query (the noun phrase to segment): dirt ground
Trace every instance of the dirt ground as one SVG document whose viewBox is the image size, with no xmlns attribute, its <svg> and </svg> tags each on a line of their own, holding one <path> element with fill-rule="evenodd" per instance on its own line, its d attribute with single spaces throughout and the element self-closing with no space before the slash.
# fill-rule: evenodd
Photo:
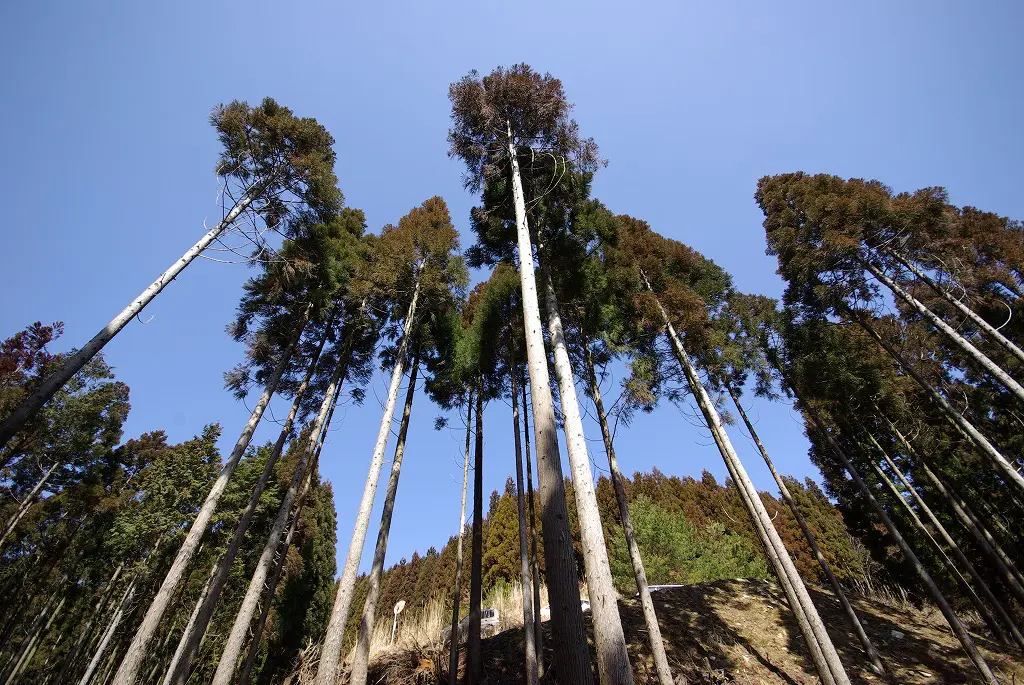
<svg viewBox="0 0 1024 685">
<path fill-rule="evenodd" d="M 783 593 L 773 581 L 731 580 L 692 585 L 653 594 L 673 675 L 690 683 L 714 683 L 811 685 L 819 682 L 795 622 L 790 616 Z M 876 676 L 865 665 L 862 650 L 833 594 L 818 588 L 809 589 L 854 684 L 876 684 L 975 683 L 981 680 L 938 611 L 855 599 L 854 604 L 889 673 L 883 677 Z M 509 630 L 483 642 L 483 666 L 487 683 L 525 683 L 521 630 Z M 639 602 L 631 599 L 619 603 L 637 685 L 657 682 Z M 974 630 L 972 634 L 999 680 L 1004 683 L 1024 683 L 1024 660 L 1019 652 L 1005 650 Z M 551 663 L 550 640 L 545 640 L 546 663 Z"/>
</svg>

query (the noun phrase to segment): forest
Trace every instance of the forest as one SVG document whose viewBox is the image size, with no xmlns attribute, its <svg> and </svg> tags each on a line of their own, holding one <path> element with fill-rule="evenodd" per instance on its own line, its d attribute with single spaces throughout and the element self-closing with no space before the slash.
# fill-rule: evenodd
<svg viewBox="0 0 1024 685">
<path fill-rule="evenodd" d="M 896 192 L 881 181 L 799 172 L 765 175 L 750 192 L 763 217 L 762 239 L 786 286 L 781 300 L 738 290 L 728 272 L 692 247 L 659 233 L 708 227 L 654 227 L 595 198 L 592 182 L 606 164 L 596 141 L 580 130 L 562 82 L 523 63 L 451 82 L 448 155 L 462 163 L 464 188 L 474 199 L 470 236 L 459 236 L 445 199 L 434 195 L 380 228 L 343 200 L 333 136 L 324 126 L 272 99 L 218 105 L 209 117 L 222 150 L 214 165 L 224 216 L 91 339 L 63 354 L 49 351 L 64 334 L 63 323 L 26 322 L 0 344 L 0 683 L 91 684 L 367 683 L 386 636 L 431 614 L 439 647 L 425 683 L 496 683 L 485 659 L 481 613 L 514 587 L 520 673 L 525 683 L 687 683 L 662 634 L 667 609 L 650 587 L 742 578 L 770 579 L 790 614 L 798 644 L 822 684 L 843 685 L 890 670 L 853 601 L 887 588 L 939 614 L 981 683 L 1012 682 L 978 647 L 984 641 L 1019 660 L 1024 647 L 1024 369 L 1024 224 L 974 207 L 953 205 L 941 186 Z M 158 427 L 124 440 L 131 393 L 104 358 L 104 348 L 203 253 L 243 259 L 252 269 L 227 332 L 244 354 L 225 374 L 225 389 L 252 410 L 245 425 L 211 425 L 176 445 Z M 459 517 L 458 534 L 422 541 L 423 552 L 384 568 L 417 390 L 434 405 L 415 409 L 461 437 L 461 500 L 435 503 Z M 728 479 L 621 472 L 615 440 L 639 415 L 688 406 L 724 461 Z M 319 469 L 337 407 L 363 403 L 376 371 L 389 380 L 373 453 L 347 456 L 351 477 L 364 484 L 352 532 L 337 529 L 334 491 Z M 799 413 L 822 484 L 779 473 L 748 412 L 755 401 L 791 403 Z M 512 426 L 487 426 L 488 439 L 515 445 L 503 491 L 484 492 L 484 408 L 499 401 L 512 406 Z M 758 491 L 732 442 L 749 434 L 774 479 L 777 493 Z M 640 673 L 620 611 L 623 600 L 636 603 L 651 667 Z M 819 586 L 842 608 L 843 627 L 823 620 Z M 857 659 L 835 647 L 837 629 L 855 635 Z M 276 440 L 257 445 L 255 431 L 272 420 L 280 427 Z M 287 416 L 271 418 L 267 409 L 274 396 L 292 402 Z M 584 416 L 593 416 L 601 435 L 585 435 Z M 228 454 L 216 447 L 222 434 L 237 439 Z M 360 561 L 370 548 L 373 564 L 361 574 Z"/>
</svg>

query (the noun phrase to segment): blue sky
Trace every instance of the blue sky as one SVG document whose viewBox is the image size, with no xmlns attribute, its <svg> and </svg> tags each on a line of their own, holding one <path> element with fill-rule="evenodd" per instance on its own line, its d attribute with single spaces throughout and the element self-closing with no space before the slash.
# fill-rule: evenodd
<svg viewBox="0 0 1024 685">
<path fill-rule="evenodd" d="M 340 182 L 349 206 L 363 208 L 374 231 L 434 194 L 444 196 L 468 245 L 468 212 L 474 199 L 461 188 L 461 164 L 446 157 L 447 85 L 467 72 L 524 61 L 563 80 L 583 132 L 596 138 L 610 164 L 595 180 L 595 194 L 613 210 L 645 218 L 659 232 L 694 246 L 731 272 L 739 289 L 776 296 L 782 291 L 773 258 L 765 256 L 761 217 L 752 197 L 759 176 L 796 170 L 880 179 L 899 191 L 943 184 L 953 200 L 1019 218 L 1024 216 L 1020 34 L 1024 9 L 1019 3 L 883 2 L 850 3 L 780 2 L 539 3 L 538 2 L 344 3 L 335 2 L 5 3 L 0 8 L 0 138 L 3 144 L 4 250 L 0 281 L 0 335 L 7 336 L 36 320 L 66 322 L 59 350 L 85 341 L 202 234 L 202 221 L 218 215 L 212 169 L 219 149 L 206 117 L 216 103 L 271 95 L 303 116 L 316 116 L 335 136 Z M 219 420 L 224 426 L 222 447 L 229 450 L 249 412 L 222 388 L 222 373 L 239 361 L 243 350 L 224 333 L 250 269 L 199 260 L 151 305 L 107 349 L 106 357 L 133 392 L 126 437 L 161 428 L 176 442 Z M 438 411 L 421 394 L 415 407 L 387 561 L 442 543 L 457 529 L 461 435 L 431 428 Z M 623 471 L 658 469 L 678 475 L 726 472 L 707 434 L 668 406 L 619 433 L 617 445 Z M 363 406 L 339 410 L 320 467 L 336 488 L 340 557 L 344 556 L 379 421 L 387 380 L 377 374 Z M 816 477 L 797 418 L 788 406 L 754 401 L 752 414 L 764 441 L 785 473 Z M 499 488 L 513 468 L 509 409 L 495 402 L 486 412 L 486 489 Z M 736 428 L 733 439 L 759 487 L 770 489 L 771 479 L 747 439 Z M 594 463 L 606 464 L 595 425 L 587 425 Z M 263 441 L 275 431 L 268 425 L 256 435 Z"/>
</svg>

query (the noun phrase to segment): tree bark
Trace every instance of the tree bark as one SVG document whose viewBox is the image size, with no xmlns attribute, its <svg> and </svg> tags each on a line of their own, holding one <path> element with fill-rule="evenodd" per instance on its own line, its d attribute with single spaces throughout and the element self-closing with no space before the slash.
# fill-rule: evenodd
<svg viewBox="0 0 1024 685">
<path fill-rule="evenodd" d="M 517 244 L 524 315 L 524 324 L 534 423 L 534 443 L 537 456 L 547 583 L 551 613 L 552 638 L 554 642 L 552 665 L 562 685 L 588 685 L 593 682 L 593 671 L 588 650 L 580 599 L 579 586 L 565 500 L 564 484 L 558 448 L 554 412 L 540 317 L 532 246 L 526 213 L 523 189 L 511 125 L 507 122 L 507 141 L 512 170 L 512 186 L 517 228 Z"/>
<path fill-rule="evenodd" d="M 531 536 L 531 565 L 534 617 L 534 626 L 536 651 L 537 655 L 538 677 L 544 678 L 544 658 L 540 590 L 540 578 L 537 543 L 538 532 L 536 521 L 532 469 L 531 465 L 529 408 L 526 390 L 525 378 L 521 388 L 522 395 L 524 452 L 526 464 L 526 475 L 530 530 Z"/>
<path fill-rule="evenodd" d="M 32 646 L 48 617 L 52 616 L 51 607 L 60 593 L 59 590 L 50 596 L 34 620 L 23 641 L 12 657 L 8 665 L 8 671 L 4 676 L 4 685 L 8 685 L 17 674 L 21 667 L 27 653 Z M 66 596 L 61 598 L 57 606 L 62 606 Z"/>
<path fill-rule="evenodd" d="M 66 601 L 67 597 L 65 595 L 50 614 L 44 625 L 34 632 L 32 636 L 28 641 L 19 651 L 19 655 L 15 663 L 14 668 L 5 682 L 5 685 L 11 685 L 17 681 L 20 674 L 31 662 L 41 642 L 59 614 Z"/>
<path fill-rule="evenodd" d="M 822 680 L 840 685 L 849 685 L 849 679 L 833 644 L 807 591 L 758 494 L 737 455 L 722 424 L 720 416 L 707 393 L 666 312 L 655 295 L 655 301 L 684 374 L 722 456 L 745 500 L 750 515 L 763 536 L 762 542 L 784 589 L 789 586 L 788 596 L 791 608 L 798 620 L 806 623 L 806 630 L 801 629 Z M 641 272 L 649 292 L 654 293 L 645 275 Z"/>
<path fill-rule="evenodd" d="M 900 355 L 890 343 L 880 336 L 870 324 L 860 316 L 853 315 L 854 320 L 889 353 L 901 368 L 908 373 L 939 407 L 953 424 L 967 435 L 969 440 L 1002 471 L 1005 476 L 1024 492 L 1024 477 L 1014 467 L 987 439 L 975 426 L 962 415 L 911 365 Z"/>
<path fill-rule="evenodd" d="M 308 304 L 300 317 L 287 347 L 284 351 L 233 450 L 220 472 L 197 515 L 185 539 L 130 644 L 114 677 L 113 685 L 135 685 L 143 661 L 150 643 L 197 550 L 219 501 L 238 463 L 248 446 L 254 433 L 298 343 L 312 310 L 312 304 Z"/>
<path fill-rule="evenodd" d="M 466 685 L 480 685 L 482 678 L 481 645 L 482 558 L 483 552 L 482 530 L 483 508 L 483 483 L 482 479 L 483 463 L 483 395 L 482 380 L 478 379 L 478 385 L 476 397 L 474 473 L 473 517 L 471 544 L 470 602 L 467 647 L 467 663 L 465 681 Z"/>
<path fill-rule="evenodd" d="M 974 361 L 985 369 L 1000 383 L 1024 403 L 1024 388 L 1018 383 L 1005 371 L 926 306 L 907 292 L 881 270 L 872 264 L 868 259 L 859 260 L 873 276 L 888 287 L 894 294 L 925 318 Z"/>
<path fill-rule="evenodd" d="M 878 465 L 872 462 L 873 466 L 893 494 L 899 499 L 918 528 L 929 538 L 953 573 L 954 577 L 960 581 L 979 614 L 990 627 L 1000 641 L 1007 645 L 1009 639 L 1003 626 L 1009 631 L 1010 635 L 1020 648 L 1024 649 L 1024 637 L 1000 601 L 993 593 L 975 567 L 968 559 L 917 491 L 899 468 L 873 436 L 868 434 L 869 441 L 882 456 L 885 462 L 912 496 L 918 507 L 926 516 L 932 528 L 940 537 L 962 568 L 966 569 L 974 584 L 973 588 L 961 574 L 917 514 Z M 993 610 L 997 616 L 992 615 Z"/>
<path fill-rule="evenodd" d="M 80 633 L 73 648 L 64 661 L 61 670 L 57 675 L 56 682 L 63 683 L 68 680 L 67 676 L 72 672 L 82 647 L 91 642 L 93 627 L 99 618 L 111 596 L 114 587 L 124 568 L 124 564 L 120 563 L 115 570 L 98 599 L 84 627 Z"/>
<path fill-rule="evenodd" d="M 519 415 L 518 388 L 516 382 L 516 367 L 510 363 L 510 374 L 514 439 L 514 446 L 516 458 L 516 472 L 517 504 L 520 542 L 521 578 L 524 622 L 523 627 L 525 643 L 525 661 L 527 685 L 538 685 L 538 672 L 534 625 L 534 608 L 528 547 L 528 541 L 523 480 L 523 462 Z"/>
<path fill-rule="evenodd" d="M 419 361 L 418 356 L 414 355 L 411 365 L 407 392 L 389 480 L 382 512 L 380 525 L 369 580 L 369 586 L 363 609 L 357 637 L 356 649 L 349 679 L 351 685 L 365 685 L 368 672 L 370 643 L 373 632 L 388 541 L 404 455 L 412 407 L 415 394 Z"/>
<path fill-rule="evenodd" d="M 124 616 L 126 607 L 131 603 L 137 587 L 138 575 L 131 580 L 107 626 L 85 672 L 79 681 L 79 685 L 89 685 L 98 666 Z"/>
<path fill-rule="evenodd" d="M 232 537 L 211 580 L 197 604 L 198 611 L 184 631 L 163 685 L 185 685 L 191 665 L 197 654 L 222 592 L 229 578 L 233 564 L 268 482 L 281 455 L 303 398 L 308 387 L 324 347 L 330 335 L 334 318 L 333 314 L 326 325 L 325 331 L 309 364 L 305 375 L 295 393 L 292 405 L 272 451 L 259 478 L 252 491 L 249 501 L 238 522 Z"/>
<path fill-rule="evenodd" d="M 418 274 L 414 290 L 406 315 L 401 339 L 397 353 L 387 400 L 361 501 L 357 514 L 354 529 L 326 633 L 315 681 L 316 685 L 335 685 L 337 668 L 340 657 L 341 642 L 348 617 L 359 564 L 369 524 L 373 502 L 383 462 L 384 454 L 389 437 L 401 381 L 403 376 L 410 336 L 413 330 L 420 290 L 420 282 Z"/>
<path fill-rule="evenodd" d="M 10 518 L 0 538 L 0 549 L 2 549 L 2 544 L 7 538 L 12 533 L 38 497 L 43 488 L 59 465 L 56 461 L 46 472 L 36 484 L 28 495 L 26 495 L 15 514 Z"/>
<path fill-rule="evenodd" d="M 863 648 L 867 657 L 872 671 L 879 675 L 884 675 L 885 671 L 878 653 L 866 632 L 861 622 L 834 573 L 821 551 L 815 538 L 783 479 L 776 469 L 752 424 L 737 395 L 730 384 L 726 383 L 725 387 L 780 490 L 780 494 L 790 509 L 813 553 L 841 605 Z"/>
<path fill-rule="evenodd" d="M 548 268 L 542 262 L 550 337 L 553 350 L 570 465 L 573 475 L 574 490 L 594 631 L 600 683 L 632 685 L 633 681 L 632 670 L 617 604 L 617 594 L 612 579 L 596 496 L 594 484 L 573 375 L 556 297 Z"/>
<path fill-rule="evenodd" d="M 190 638 L 196 631 L 196 626 L 215 577 L 222 566 L 223 555 L 211 565 L 210 573 L 202 588 L 194 608 L 184 629 L 174 653 L 168 666 L 163 681 L 163 685 L 168 685 L 174 682 L 187 682 L 192 661 L 201 644 L 205 630 L 205 625 L 195 642 L 194 651 L 186 656 L 186 652 L 191 650 Z"/>
<path fill-rule="evenodd" d="M 292 507 L 322 432 L 328 429 L 325 423 L 326 417 L 344 380 L 347 368 L 347 359 L 343 357 L 338 363 L 321 405 L 305 447 L 302 451 L 289 486 L 282 499 L 278 513 L 255 569 L 222 652 L 212 681 L 213 685 L 227 685 L 231 682 L 234 671 L 245 642 L 249 627 L 272 563 L 286 528 Z"/>
<path fill-rule="evenodd" d="M 786 381 L 808 413 L 811 425 L 824 437 L 829 447 L 865 496 L 893 539 L 931 594 L 944 617 L 984 681 L 990 685 L 999 685 L 997 680 L 966 629 L 960 621 L 937 585 L 865 482 L 839 445 L 828 431 L 824 429 L 816 410 L 801 398 L 795 387 Z"/>
<path fill-rule="evenodd" d="M 887 250 L 888 254 L 892 255 L 897 261 L 905 267 L 916 277 L 927 285 L 962 314 L 968 318 L 996 343 L 1024 364 L 1024 351 L 1012 342 L 997 329 L 990 325 L 987 321 L 958 299 L 953 297 L 910 260 L 894 250 Z"/>
<path fill-rule="evenodd" d="M 122 329 L 136 316 L 186 267 L 229 227 L 267 188 L 270 180 L 264 180 L 249 187 L 224 218 L 178 259 L 87 343 L 75 353 L 69 356 L 60 368 L 46 379 L 7 417 L 0 424 L 0 450 L 34 416 L 43 405 L 79 371 Z"/>
<path fill-rule="evenodd" d="M 623 484 L 623 476 L 618 465 L 612 436 L 604 406 L 589 344 L 586 343 L 585 358 L 591 394 L 595 407 L 609 464 L 609 476 L 616 496 L 622 528 L 635 578 L 646 627 L 659 682 L 663 685 L 674 685 L 666 654 L 658 620 L 648 586 L 648 582 L 640 551 L 637 544 Z"/>
<path fill-rule="evenodd" d="M 463 541 L 465 525 L 465 520 L 472 427 L 473 399 L 473 393 L 471 389 L 467 394 L 467 409 L 465 447 L 461 502 L 456 552 L 456 569 L 453 600 L 453 607 L 450 638 L 449 685 L 457 685 L 458 679 L 459 649 L 460 643 L 459 622 L 462 582 L 463 560 Z"/>
</svg>

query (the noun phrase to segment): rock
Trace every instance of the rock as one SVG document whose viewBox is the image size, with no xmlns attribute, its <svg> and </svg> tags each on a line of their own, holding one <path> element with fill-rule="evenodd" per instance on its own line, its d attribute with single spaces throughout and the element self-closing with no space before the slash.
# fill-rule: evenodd
<svg viewBox="0 0 1024 685">
<path fill-rule="evenodd" d="M 892 630 L 891 632 L 891 636 L 895 639 L 900 640 L 904 638 L 906 634 L 902 632 L 897 630 Z"/>
</svg>

